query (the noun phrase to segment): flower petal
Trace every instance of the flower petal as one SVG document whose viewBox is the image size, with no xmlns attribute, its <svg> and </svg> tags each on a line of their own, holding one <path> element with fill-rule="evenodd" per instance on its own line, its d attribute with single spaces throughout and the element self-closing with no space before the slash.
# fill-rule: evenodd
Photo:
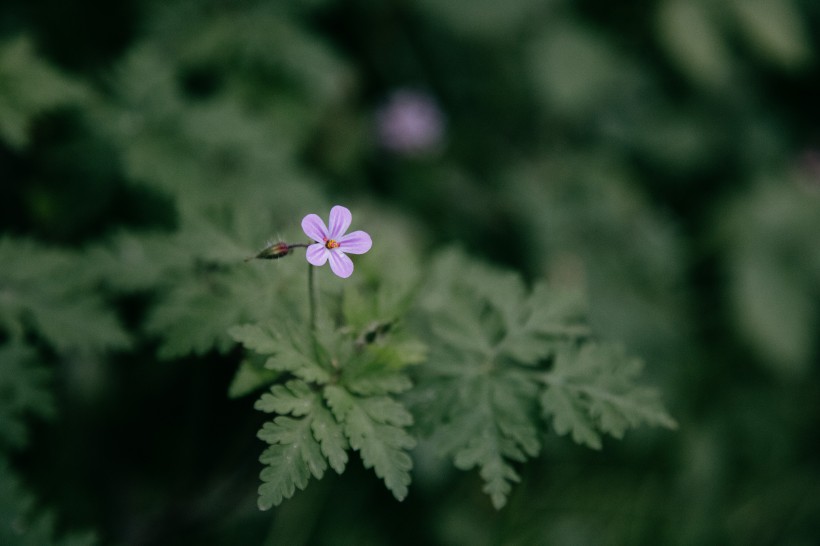
<svg viewBox="0 0 820 546">
<path fill-rule="evenodd" d="M 306 251 L 306 258 L 308 262 L 315 266 L 322 266 L 327 262 L 330 251 L 321 243 L 309 245 Z"/>
<path fill-rule="evenodd" d="M 346 231 L 351 224 L 352 218 L 351 212 L 345 206 L 336 205 L 331 209 L 329 219 L 329 238 L 337 241 Z"/>
<path fill-rule="evenodd" d="M 305 234 L 312 239 L 318 242 L 323 242 L 329 237 L 329 233 L 322 219 L 317 214 L 309 214 L 303 218 L 301 225 Z"/>
<path fill-rule="evenodd" d="M 352 274 L 354 267 L 351 259 L 342 252 L 336 250 L 328 251 L 331 270 L 338 276 L 342 278 L 347 278 Z"/>
<path fill-rule="evenodd" d="M 340 250 L 346 253 L 361 254 L 365 253 L 371 249 L 372 245 L 372 240 L 368 233 L 361 231 L 356 231 L 345 235 L 338 240 Z"/>
</svg>

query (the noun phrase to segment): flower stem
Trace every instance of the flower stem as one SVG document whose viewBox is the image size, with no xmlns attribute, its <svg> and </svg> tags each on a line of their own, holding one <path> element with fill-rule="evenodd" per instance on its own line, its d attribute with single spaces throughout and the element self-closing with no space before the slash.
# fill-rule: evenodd
<svg viewBox="0 0 820 546">
<path fill-rule="evenodd" d="M 314 266 L 308 263 L 308 285 L 309 307 L 309 324 L 310 334 L 315 340 L 316 332 L 316 300 L 314 276 Z"/>
</svg>

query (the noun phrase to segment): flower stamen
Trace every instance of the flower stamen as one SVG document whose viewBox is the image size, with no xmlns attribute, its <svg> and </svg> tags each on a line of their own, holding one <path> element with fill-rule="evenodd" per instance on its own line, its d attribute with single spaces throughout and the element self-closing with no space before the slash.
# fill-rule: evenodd
<svg viewBox="0 0 820 546">
<path fill-rule="evenodd" d="M 330 239 L 326 241 L 325 246 L 327 249 L 332 249 L 337 248 L 341 245 L 338 242 L 332 239 Z"/>
</svg>

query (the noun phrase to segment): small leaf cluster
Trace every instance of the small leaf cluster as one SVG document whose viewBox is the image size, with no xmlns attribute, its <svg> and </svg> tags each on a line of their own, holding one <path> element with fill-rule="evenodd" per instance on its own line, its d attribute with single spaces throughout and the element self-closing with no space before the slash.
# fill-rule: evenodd
<svg viewBox="0 0 820 546">
<path fill-rule="evenodd" d="M 51 352 L 65 356 L 80 354 L 87 358 L 106 351 L 122 350 L 130 346 L 131 341 L 91 275 L 84 274 L 82 253 L 56 249 L 28 240 L 0 237 L 0 260 L 4 265 L 0 272 L 0 390 L 0 450 L 5 448 L 20 449 L 26 447 L 27 417 L 51 417 L 54 412 L 54 403 L 50 385 L 51 369 L 44 362 L 44 354 Z M 73 271 L 74 275 L 65 275 L 65 271 Z"/>
<path fill-rule="evenodd" d="M 94 276 L 86 274 L 82 253 L 56 249 L 27 240 L 2 237 L 0 241 L 0 260 L 4 265 L 0 272 L 0 543 L 28 545 L 87 545 L 95 542 L 91 535 L 71 535 L 59 540 L 54 516 L 37 508 L 34 495 L 27 491 L 7 460 L 7 453 L 23 450 L 29 446 L 29 418 L 51 419 L 57 411 L 52 387 L 53 370 L 48 361 L 78 355 L 87 359 L 106 351 L 121 350 L 130 346 L 130 340 L 98 288 Z M 74 275 L 65 275 L 65 271 L 72 271 Z"/>
<path fill-rule="evenodd" d="M 628 358 L 615 348 L 593 341 L 585 324 L 583 299 L 577 293 L 553 289 L 541 281 L 528 290 L 519 275 L 480 264 L 457 251 L 445 252 L 435 260 L 421 302 L 417 320 L 430 346 L 429 360 L 415 371 L 416 387 L 407 397 L 417 418 L 419 431 L 460 469 L 478 469 L 494 507 L 500 508 L 506 503 L 514 483 L 520 479 L 515 466 L 539 454 L 549 422 L 557 434 L 571 433 L 573 440 L 598 450 L 601 446 L 601 433 L 621 438 L 626 429 L 644 424 L 674 428 L 675 424 L 659 403 L 657 392 L 634 384 L 641 362 Z"/>
<path fill-rule="evenodd" d="M 345 470 L 351 450 L 359 453 L 365 466 L 373 469 L 399 501 L 407 495 L 412 463 L 410 452 L 421 435 L 462 470 L 478 469 L 494 507 L 503 507 L 519 477 L 517 466 L 540 454 L 543 436 L 551 430 L 596 450 L 602 448 L 602 434 L 621 439 L 626 430 L 643 424 L 673 428 L 677 425 L 661 405 L 656 391 L 636 383 L 642 364 L 617 347 L 594 341 L 587 324 L 584 299 L 576 290 L 556 289 L 541 281 L 529 288 L 517 273 L 490 267 L 455 249 L 437 254 L 423 279 L 408 286 L 402 294 L 386 281 L 374 288 L 355 280 L 340 287 L 341 296 L 332 297 L 332 288 L 322 295 L 329 309 L 311 329 L 298 315 L 236 326 L 229 333 L 251 353 L 238 370 L 231 392 L 238 396 L 268 386 L 254 407 L 274 417 L 261 428 L 258 436 L 269 445 L 260 458 L 264 465 L 258 503 L 263 510 L 279 504 L 307 486 L 311 477 L 321 479 L 329 468 L 340 474 Z"/>
<path fill-rule="evenodd" d="M 394 328 L 389 322 L 379 322 L 367 328 L 354 328 L 356 306 L 343 306 L 342 315 L 352 319 L 339 323 L 326 314 L 319 317 L 315 330 L 282 321 L 237 326 L 229 330 L 233 338 L 255 353 L 266 357 L 263 369 L 276 374 L 278 380 L 255 404 L 257 410 L 276 415 L 259 430 L 259 438 L 270 445 L 259 458 L 265 466 L 261 473 L 258 503 L 261 509 L 269 509 L 306 487 L 311 477 L 321 480 L 328 467 L 341 475 L 349 461 L 349 451 L 357 452 L 366 468 L 371 468 L 398 500 L 407 496 L 412 462 L 409 451 L 416 443 L 408 429 L 413 423 L 413 417 L 396 396 L 412 387 L 404 368 L 423 357 L 422 350 L 416 342 L 388 332 Z M 245 377 L 265 378 L 262 371 L 252 376 L 253 365 L 245 364 Z"/>
</svg>

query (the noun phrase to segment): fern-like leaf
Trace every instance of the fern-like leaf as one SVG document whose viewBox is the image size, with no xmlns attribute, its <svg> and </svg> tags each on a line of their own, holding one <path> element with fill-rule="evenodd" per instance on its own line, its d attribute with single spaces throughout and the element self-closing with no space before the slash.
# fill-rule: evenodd
<svg viewBox="0 0 820 546">
<path fill-rule="evenodd" d="M 56 349 L 62 352 L 73 351 L 89 352 L 125 348 L 130 342 L 113 313 L 107 309 L 93 277 L 87 273 L 82 256 L 75 253 L 53 249 L 28 241 L 1 237 L 0 242 L 0 263 L 5 264 L 0 271 L 0 328 L 14 339 L 21 339 L 28 333 L 35 332 Z"/>
<path fill-rule="evenodd" d="M 334 418 L 332 414 L 321 402 L 317 400 L 314 405 L 312 412 L 313 417 L 312 424 L 312 430 L 315 437 L 319 442 L 322 452 L 327 459 L 330 465 L 337 473 L 341 474 L 345 469 L 348 459 L 347 450 L 349 447 L 348 441 L 344 435 L 342 428 Z"/>
<path fill-rule="evenodd" d="M 266 324 L 242 325 L 230 328 L 229 333 L 235 340 L 263 355 L 269 355 L 265 365 L 267 369 L 283 372 L 288 372 L 308 382 L 327 383 L 330 379 L 330 366 L 325 365 L 316 359 L 316 347 L 310 341 L 308 332 L 296 333 L 292 327 L 278 325 L 271 323 Z"/>
<path fill-rule="evenodd" d="M 518 476 L 513 465 L 539 453 L 538 429 L 533 414 L 536 398 L 536 388 L 514 369 L 505 369 L 491 374 L 468 377 L 453 377 L 439 381 L 433 389 L 433 395 L 444 412 L 433 426 L 432 440 L 442 453 L 453 457 L 455 466 L 465 471 L 477 467 L 485 483 L 484 491 L 489 494 L 495 507 L 500 508 L 505 504 L 513 482 L 518 482 Z"/>
<path fill-rule="evenodd" d="M 528 291 L 519 276 L 477 263 L 461 253 L 449 251 L 434 259 L 432 275 L 424 289 L 420 327 L 431 346 L 429 362 L 419 368 L 416 389 L 406 396 L 417 417 L 419 429 L 463 470 L 478 468 L 495 508 L 504 506 L 518 476 L 514 465 L 537 455 L 540 449 L 539 437 L 546 428 L 539 411 L 550 416 L 558 433 L 572 432 L 575 439 L 593 447 L 600 447 L 599 431 L 621 436 L 626 428 L 643 423 L 668 425 L 673 422 L 663 411 L 654 392 L 635 387 L 632 382 L 638 370 L 630 360 L 612 359 L 610 354 L 584 348 L 580 385 L 570 390 L 559 388 L 568 372 L 564 350 L 569 345 L 587 347 L 590 343 L 581 299 L 577 293 L 557 291 L 540 282 Z M 548 371 L 550 361 L 557 364 Z"/>
<path fill-rule="evenodd" d="M 658 392 L 653 389 L 637 385 L 635 381 L 642 367 L 640 360 L 627 357 L 622 351 L 608 346 L 590 344 L 580 348 L 566 347 L 557 354 L 553 368 L 541 377 L 546 386 L 541 398 L 542 414 L 552 419 L 556 432 L 560 434 L 570 433 L 575 441 L 597 450 L 602 446 L 598 431 L 620 439 L 627 429 L 644 424 L 675 429 L 677 424 L 662 407 Z"/>
<path fill-rule="evenodd" d="M 260 430 L 260 438 L 271 444 L 261 458 L 266 466 L 261 475 L 264 484 L 260 487 L 259 505 L 264 509 L 278 504 L 306 486 L 311 476 L 321 478 L 328 465 L 339 474 L 345 470 L 351 448 L 359 452 L 365 467 L 372 468 L 399 501 L 406 496 L 412 464 L 408 451 L 416 443 L 406 430 L 413 422 L 410 413 L 391 396 L 408 389 L 411 383 L 403 371 L 404 367 L 417 361 L 421 350 L 406 338 L 394 344 L 386 332 L 372 338 L 348 327 L 337 327 L 325 314 L 317 318 L 315 334 L 278 323 L 244 325 L 231 328 L 230 335 L 259 356 L 267 357 L 265 367 L 291 379 L 273 386 L 256 402 L 256 409 L 279 415 Z M 411 351 L 399 350 L 404 346 L 416 348 Z"/>
<path fill-rule="evenodd" d="M 399 501 L 406 497 L 411 479 L 412 460 L 407 451 L 415 446 L 415 441 L 404 429 L 412 423 L 412 417 L 402 405 L 386 397 L 359 398 L 336 386 L 327 386 L 324 395 L 336 419 L 343 424 L 343 430 L 353 449 L 360 452 L 365 467 L 374 469 L 377 476 L 384 480 L 386 486 Z"/>
<path fill-rule="evenodd" d="M 258 502 L 260 509 L 265 510 L 281 503 L 283 499 L 292 497 L 297 488 L 301 490 L 305 488 L 311 475 L 320 480 L 328 466 L 319 446 L 311 431 L 311 419 L 307 418 L 296 419 L 280 415 L 272 422 L 265 423 L 257 437 L 272 445 L 265 450 L 259 459 L 265 466 L 260 475 L 263 482 L 259 489 L 259 497 Z"/>
</svg>

